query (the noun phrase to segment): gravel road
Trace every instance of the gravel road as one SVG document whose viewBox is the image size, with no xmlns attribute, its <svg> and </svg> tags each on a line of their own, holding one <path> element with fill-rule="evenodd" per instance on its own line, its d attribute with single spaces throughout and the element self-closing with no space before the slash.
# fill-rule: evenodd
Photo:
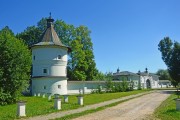
<svg viewBox="0 0 180 120">
<path fill-rule="evenodd" d="M 165 100 L 170 94 L 170 92 L 166 91 L 159 91 L 157 92 L 152 93 L 133 99 L 128 101 L 117 105 L 118 106 L 111 107 L 101 111 L 83 116 L 82 116 L 78 118 L 73 119 L 75 120 L 146 120 L 151 119 L 150 117 L 153 113 L 156 107 L 157 108 L 161 103 L 161 102 Z"/>
</svg>

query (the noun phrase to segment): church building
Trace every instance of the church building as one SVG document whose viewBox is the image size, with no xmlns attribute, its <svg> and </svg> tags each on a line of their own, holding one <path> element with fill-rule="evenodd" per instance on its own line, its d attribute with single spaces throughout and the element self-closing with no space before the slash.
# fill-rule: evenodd
<svg viewBox="0 0 180 120">
<path fill-rule="evenodd" d="M 139 72 L 137 73 L 133 73 L 128 71 L 124 71 L 120 72 L 119 68 L 118 68 L 116 73 L 113 73 L 113 80 L 120 81 L 127 80 L 125 81 L 132 82 L 135 90 L 136 89 L 138 88 L 138 85 L 142 85 L 139 87 L 144 88 L 157 88 L 159 87 L 158 82 L 159 84 L 159 76 L 153 73 L 149 73 L 147 67 L 144 72 L 137 71 Z"/>
</svg>

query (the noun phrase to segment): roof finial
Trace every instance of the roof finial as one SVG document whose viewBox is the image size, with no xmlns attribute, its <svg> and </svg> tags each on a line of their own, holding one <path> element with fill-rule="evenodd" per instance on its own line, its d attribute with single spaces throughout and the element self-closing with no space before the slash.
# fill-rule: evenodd
<svg viewBox="0 0 180 120">
<path fill-rule="evenodd" d="M 50 14 L 49 18 L 47 20 L 47 28 L 52 26 L 53 24 L 54 19 L 51 18 L 51 12 L 48 14 Z"/>
<path fill-rule="evenodd" d="M 49 17 L 51 20 L 51 12 L 48 14 L 50 15 Z"/>
<path fill-rule="evenodd" d="M 118 66 L 117 73 L 121 72 L 120 71 L 119 67 Z"/>
<path fill-rule="evenodd" d="M 148 68 L 146 66 L 145 71 L 147 74 L 148 72 Z"/>
</svg>

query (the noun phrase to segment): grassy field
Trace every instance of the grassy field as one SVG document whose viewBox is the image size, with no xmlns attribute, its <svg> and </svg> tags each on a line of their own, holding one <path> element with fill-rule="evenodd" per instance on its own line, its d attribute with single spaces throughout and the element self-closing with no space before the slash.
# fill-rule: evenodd
<svg viewBox="0 0 180 120">
<path fill-rule="evenodd" d="M 155 111 L 154 113 L 156 118 L 158 118 L 162 120 L 180 120 L 180 111 L 176 111 L 176 105 L 174 99 L 178 97 L 174 94 L 172 94 L 169 98 L 162 103 Z"/>
<path fill-rule="evenodd" d="M 54 110 L 53 106 L 54 104 L 54 102 L 52 101 L 48 102 L 47 99 L 48 98 L 36 97 L 22 97 L 19 99 L 27 101 L 26 108 L 26 113 L 27 117 L 34 116 L 51 113 L 54 112 L 58 112 L 58 110 Z M 147 90 L 137 90 L 135 91 L 126 92 L 112 93 L 96 94 L 92 94 L 84 95 L 84 105 L 88 105 L 98 103 L 109 100 L 118 98 L 127 96 L 144 92 L 149 91 Z M 15 104 L 11 104 L 13 105 L 1 106 L 0 107 L 0 120 L 8 120 L 17 118 L 16 113 L 17 105 Z M 77 104 L 77 99 L 75 95 L 71 95 L 73 96 L 69 96 L 69 103 L 64 103 L 62 100 L 62 109 L 61 111 L 67 110 L 74 109 L 81 107 L 82 107 Z"/>
</svg>

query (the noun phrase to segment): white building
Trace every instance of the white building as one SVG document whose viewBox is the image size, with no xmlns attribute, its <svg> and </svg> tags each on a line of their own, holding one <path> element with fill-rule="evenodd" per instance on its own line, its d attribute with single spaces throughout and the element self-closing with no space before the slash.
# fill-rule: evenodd
<svg viewBox="0 0 180 120">
<path fill-rule="evenodd" d="M 71 49 L 63 45 L 53 27 L 53 23 L 54 19 L 53 20 L 50 16 L 48 20 L 47 18 L 47 27 L 45 31 L 42 36 L 41 40 L 39 43 L 35 44 L 31 47 L 32 51 L 32 69 L 33 67 L 32 74 L 32 94 L 46 93 L 59 94 L 67 94 L 67 77 L 66 79 L 67 74 L 66 70 L 67 64 L 67 55 L 70 50 Z"/>
<path fill-rule="evenodd" d="M 134 89 L 137 89 L 140 81 L 141 88 L 159 88 L 159 84 L 158 86 L 159 80 L 159 76 L 155 75 L 157 74 L 149 73 L 147 68 L 146 67 L 145 72 L 140 72 L 140 71 L 137 73 L 133 73 L 128 71 L 124 71 L 120 72 L 119 68 L 118 68 L 116 73 L 113 73 L 113 80 L 119 81 L 126 80 L 129 82 L 133 82 L 134 86 Z"/>
</svg>

